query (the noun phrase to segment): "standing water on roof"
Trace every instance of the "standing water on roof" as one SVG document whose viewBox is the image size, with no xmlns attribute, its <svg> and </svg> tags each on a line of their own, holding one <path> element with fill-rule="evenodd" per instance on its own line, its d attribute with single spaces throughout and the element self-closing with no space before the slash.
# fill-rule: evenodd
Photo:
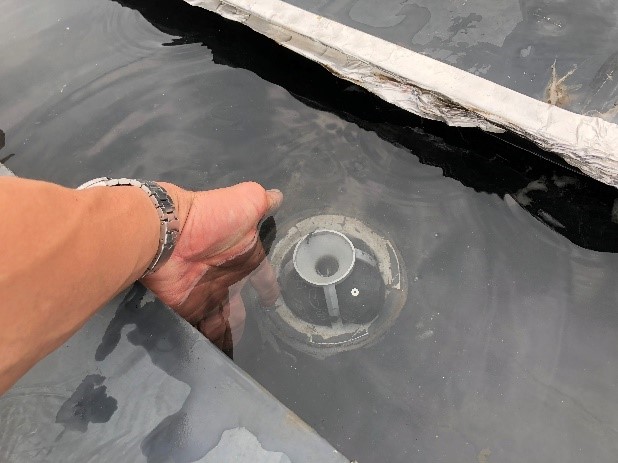
<svg viewBox="0 0 618 463">
<path fill-rule="evenodd" d="M 263 307 L 249 288 L 245 291 L 246 327 L 232 354 L 236 362 L 347 457 L 362 462 L 429 462 L 614 461 L 618 450 L 618 311 L 618 224 L 617 192 L 568 170 L 475 131 L 458 130 L 420 120 L 382 102 L 243 27 L 174 0 L 158 6 L 146 1 L 58 0 L 34 4 L 4 0 L 0 31 L 0 128 L 7 134 L 2 156 L 15 174 L 74 186 L 100 175 L 166 180 L 194 189 L 209 189 L 251 179 L 284 192 L 285 205 L 262 230 L 283 294 L 275 307 Z M 124 440 L 112 433 L 123 417 L 140 420 L 134 404 L 168 406 L 162 397 L 111 397 L 100 371 L 86 381 L 72 377 L 70 365 L 56 366 L 63 376 L 36 399 L 9 393 L 0 400 L 0 460 L 67 461 L 78 446 L 120 446 Z M 165 436 L 198 434 L 207 419 L 194 392 L 213 378 L 201 377 L 197 369 L 182 379 L 165 353 L 181 341 L 163 337 L 163 324 L 157 338 L 160 354 L 150 360 L 189 398 L 180 412 L 169 405 L 169 416 L 155 428 L 130 437 L 140 444 L 142 460 L 156 461 L 152 448 L 165 449 L 170 461 L 198 461 L 202 453 L 178 453 Z M 153 334 L 144 331 L 140 321 L 148 312 L 122 312 L 120 308 L 110 326 L 102 327 L 82 355 L 94 357 L 103 370 L 111 349 L 126 338 L 135 345 L 148 346 Z M 84 421 L 65 418 L 79 398 L 64 392 L 61 381 L 73 381 L 94 398 L 118 405 L 102 415 L 80 405 Z M 122 392 L 146 389 L 143 378 L 124 382 Z M 321 235 L 331 241 L 314 248 L 310 242 Z"/>
</svg>

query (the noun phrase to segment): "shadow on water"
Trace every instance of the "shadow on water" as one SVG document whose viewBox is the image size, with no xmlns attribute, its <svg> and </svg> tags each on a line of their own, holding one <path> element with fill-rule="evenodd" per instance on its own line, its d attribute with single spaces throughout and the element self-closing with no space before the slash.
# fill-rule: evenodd
<svg viewBox="0 0 618 463">
<path fill-rule="evenodd" d="M 194 43 L 201 43 L 212 51 L 214 63 L 250 70 L 265 80 L 282 87 L 299 100 L 311 107 L 332 113 L 369 131 L 390 142 L 407 150 L 425 164 L 441 168 L 444 175 L 480 192 L 492 193 L 501 196 L 510 195 L 533 216 L 578 245 L 592 250 L 618 252 L 618 226 L 615 222 L 618 210 L 614 210 L 615 189 L 584 176 L 553 154 L 542 151 L 531 143 L 509 134 L 497 136 L 486 134 L 477 129 L 461 129 L 422 119 L 385 102 L 359 87 L 334 76 L 322 67 L 280 46 L 243 25 L 225 19 L 200 8 L 193 7 L 180 0 L 153 1 L 137 0 L 116 0 L 121 4 L 139 11 L 154 27 L 175 37 L 166 46 Z"/>
</svg>

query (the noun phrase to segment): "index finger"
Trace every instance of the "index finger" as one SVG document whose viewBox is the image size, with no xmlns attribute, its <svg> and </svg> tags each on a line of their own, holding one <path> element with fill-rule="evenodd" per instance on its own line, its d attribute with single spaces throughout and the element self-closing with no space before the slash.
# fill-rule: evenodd
<svg viewBox="0 0 618 463">
<path fill-rule="evenodd" d="M 274 269 L 266 257 L 249 277 L 249 281 L 258 294 L 261 305 L 267 307 L 273 306 L 280 295 L 280 290 Z"/>
</svg>

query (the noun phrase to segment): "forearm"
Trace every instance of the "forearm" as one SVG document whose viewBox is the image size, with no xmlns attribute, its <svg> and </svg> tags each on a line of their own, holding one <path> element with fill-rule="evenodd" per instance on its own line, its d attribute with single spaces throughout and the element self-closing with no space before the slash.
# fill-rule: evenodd
<svg viewBox="0 0 618 463">
<path fill-rule="evenodd" d="M 2 178 L 0 182 L 0 201 L 5 219 L 0 232 L 0 393 L 4 391 L 37 361 L 62 344 L 99 308 L 142 274 L 155 254 L 158 246 L 159 222 L 156 212 L 149 199 L 140 189 L 132 187 L 94 188 L 81 191 L 63 188 L 52 184 L 21 179 Z"/>
</svg>

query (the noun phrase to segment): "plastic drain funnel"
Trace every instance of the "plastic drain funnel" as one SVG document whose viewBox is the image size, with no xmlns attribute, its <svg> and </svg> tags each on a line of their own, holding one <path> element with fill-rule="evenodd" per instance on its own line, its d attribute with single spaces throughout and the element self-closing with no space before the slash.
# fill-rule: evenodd
<svg viewBox="0 0 618 463">
<path fill-rule="evenodd" d="M 293 257 L 294 268 L 304 280 L 313 285 L 320 286 L 332 286 L 347 277 L 353 269 L 355 261 L 355 250 L 351 241 L 341 233 L 331 230 L 317 230 L 300 240 L 296 246 Z"/>
<path fill-rule="evenodd" d="M 261 317 L 261 327 L 275 334 L 277 338 L 298 349 L 319 357 L 324 357 L 340 352 L 368 345 L 377 340 L 391 326 L 403 307 L 407 293 L 406 277 L 397 252 L 391 242 L 357 219 L 334 215 L 321 215 L 302 220 L 290 227 L 286 235 L 274 245 L 270 256 L 272 265 L 277 273 L 282 295 L 276 303 L 274 310 L 267 310 L 267 317 Z"/>
<path fill-rule="evenodd" d="M 289 309 L 303 320 L 319 325 L 330 326 L 346 323 L 368 323 L 376 316 L 382 302 L 384 291 L 384 285 L 375 260 L 369 253 L 355 248 L 353 243 L 342 233 L 332 230 L 317 230 L 302 238 L 296 245 L 292 261 L 294 266 L 286 265 L 280 279 L 283 293 Z"/>
</svg>

